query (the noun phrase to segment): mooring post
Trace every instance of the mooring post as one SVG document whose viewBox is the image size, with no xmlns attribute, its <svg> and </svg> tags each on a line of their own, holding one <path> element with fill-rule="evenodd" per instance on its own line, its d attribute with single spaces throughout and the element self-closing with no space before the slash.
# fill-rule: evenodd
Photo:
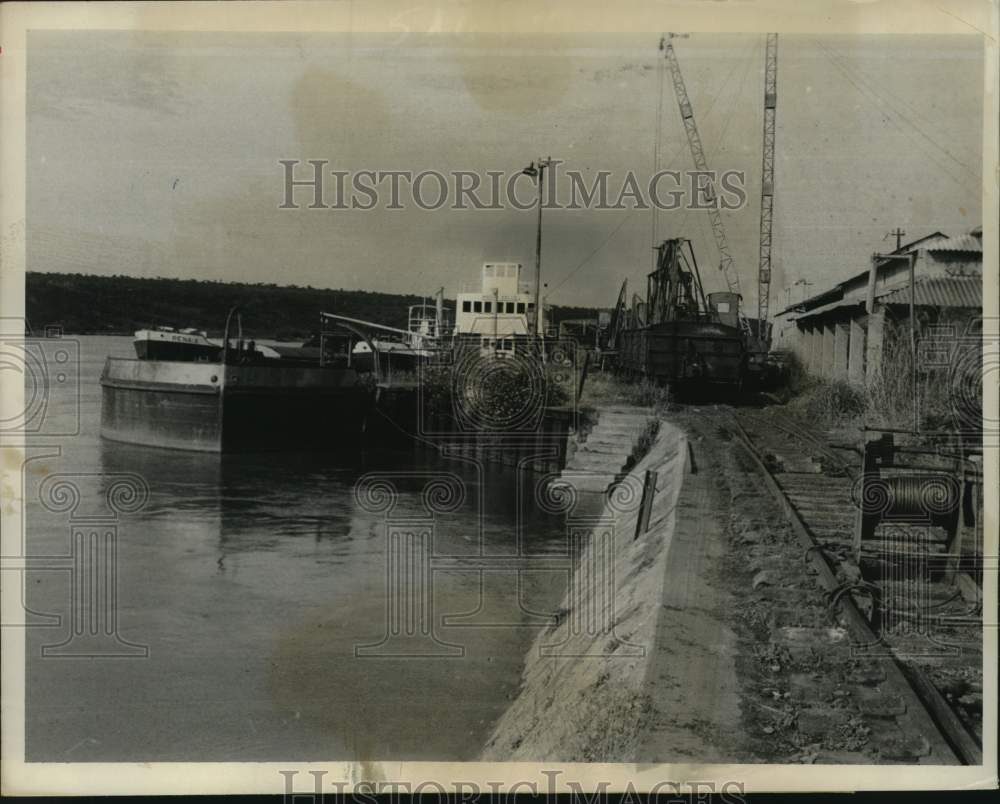
<svg viewBox="0 0 1000 804">
<path fill-rule="evenodd" d="M 578 384 L 577 388 L 576 399 L 577 407 L 582 397 L 587 377 L 590 361 L 590 352 L 586 352 L 584 362 Z"/>
<path fill-rule="evenodd" d="M 639 512 L 636 525 L 634 540 L 648 531 L 652 505 L 655 496 L 657 479 L 657 472 L 652 470 L 646 470 Z"/>
</svg>

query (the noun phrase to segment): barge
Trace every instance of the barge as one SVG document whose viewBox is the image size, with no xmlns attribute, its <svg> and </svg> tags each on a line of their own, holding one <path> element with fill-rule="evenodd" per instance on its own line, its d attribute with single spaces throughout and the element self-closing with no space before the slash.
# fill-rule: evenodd
<svg viewBox="0 0 1000 804">
<path fill-rule="evenodd" d="M 280 351 L 243 340 L 242 333 L 230 339 L 230 326 L 238 312 L 234 309 L 227 318 L 226 331 L 216 354 L 206 352 L 202 344 L 168 339 L 173 359 L 149 359 L 148 332 L 137 333 L 135 359 L 108 357 L 101 376 L 102 396 L 101 436 L 105 439 L 141 445 L 215 453 L 252 450 L 339 447 L 359 441 L 374 400 L 375 382 L 342 361 L 324 359 L 323 349 L 287 349 Z"/>
</svg>

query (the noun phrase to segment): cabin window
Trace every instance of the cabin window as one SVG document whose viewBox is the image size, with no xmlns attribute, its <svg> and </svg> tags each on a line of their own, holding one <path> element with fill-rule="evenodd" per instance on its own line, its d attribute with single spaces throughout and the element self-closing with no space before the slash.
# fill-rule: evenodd
<svg viewBox="0 0 1000 804">
<path fill-rule="evenodd" d="M 514 312 L 514 302 L 507 302 L 506 305 L 506 313 L 509 314 L 513 314 Z"/>
<path fill-rule="evenodd" d="M 484 312 L 489 313 L 493 312 L 492 311 L 492 302 L 486 301 L 488 302 L 484 302 Z"/>
<path fill-rule="evenodd" d="M 473 304 L 473 311 L 477 313 L 483 312 L 482 311 L 482 303 L 479 301 L 475 301 Z"/>
<path fill-rule="evenodd" d="M 492 265 L 485 265 L 484 268 L 484 276 L 491 279 L 494 275 L 494 269 Z"/>
<path fill-rule="evenodd" d="M 508 351 L 513 351 L 513 340 L 508 338 L 503 340 L 503 348 Z"/>
<path fill-rule="evenodd" d="M 462 303 L 462 311 L 467 313 L 472 311 L 472 302 L 469 300 L 464 300 Z"/>
<path fill-rule="evenodd" d="M 535 307 L 534 303 L 528 303 L 527 306 L 527 310 L 529 313 L 534 311 Z"/>
<path fill-rule="evenodd" d="M 730 313 L 730 302 L 717 302 L 716 307 L 717 312 L 722 313 Z"/>
<path fill-rule="evenodd" d="M 522 302 L 518 302 L 516 306 L 518 315 L 519 314 L 524 314 L 525 312 L 525 304 Z"/>
</svg>

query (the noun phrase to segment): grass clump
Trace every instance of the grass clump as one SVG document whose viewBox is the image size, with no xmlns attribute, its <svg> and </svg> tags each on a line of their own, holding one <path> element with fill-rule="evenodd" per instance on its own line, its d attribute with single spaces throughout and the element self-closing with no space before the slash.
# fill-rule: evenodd
<svg viewBox="0 0 1000 804">
<path fill-rule="evenodd" d="M 914 357 L 909 338 L 909 324 L 905 321 L 887 322 L 879 371 L 858 382 L 825 379 L 809 373 L 796 355 L 782 352 L 782 384 L 772 395 L 820 427 L 862 426 L 907 429 L 918 427 L 924 432 L 943 434 L 976 428 L 976 422 L 981 421 L 982 399 L 981 342 L 971 335 L 962 337 L 936 335 L 922 323 L 917 335 L 916 380 L 914 376 Z M 940 310 L 929 318 L 939 327 L 948 323 L 956 333 L 964 333 L 970 325 L 964 320 L 947 321 Z M 948 355 L 948 360 L 927 358 L 938 352 Z"/>
<path fill-rule="evenodd" d="M 581 407 L 599 408 L 614 405 L 624 405 L 654 408 L 659 414 L 669 410 L 671 399 L 669 386 L 660 386 L 646 379 L 636 383 L 626 381 L 609 372 L 602 372 L 588 376 L 581 399 Z"/>
<path fill-rule="evenodd" d="M 593 408 L 619 404 L 629 404 L 628 394 L 629 390 L 628 385 L 620 380 L 613 374 L 609 372 L 591 372 L 588 376 L 584 385 L 583 393 L 580 400 L 581 406 Z"/>
<path fill-rule="evenodd" d="M 635 466 L 649 453 L 657 438 L 660 429 L 661 421 L 659 417 L 650 417 L 646 422 L 642 430 L 636 437 L 633 443 L 632 450 L 624 466 L 624 471 L 629 471 Z"/>
<path fill-rule="evenodd" d="M 634 405 L 642 407 L 650 407 L 661 412 L 669 409 L 670 401 L 669 387 L 655 384 L 644 378 L 641 382 L 629 385 L 627 394 L 629 402 Z"/>
<path fill-rule="evenodd" d="M 809 420 L 824 423 L 830 425 L 839 424 L 859 418 L 865 413 L 868 403 L 864 389 L 841 380 L 834 381 L 821 381 L 814 384 L 805 402 L 804 409 Z"/>
</svg>

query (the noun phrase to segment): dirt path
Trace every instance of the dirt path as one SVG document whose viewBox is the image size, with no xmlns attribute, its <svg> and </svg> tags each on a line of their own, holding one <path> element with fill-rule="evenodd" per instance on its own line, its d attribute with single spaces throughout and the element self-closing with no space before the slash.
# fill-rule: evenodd
<svg viewBox="0 0 1000 804">
<path fill-rule="evenodd" d="M 737 638 L 729 624 L 733 600 L 721 568 L 726 555 L 725 508 L 719 505 L 721 496 L 702 466 L 708 466 L 707 455 L 696 441 L 691 444 L 695 462 L 686 474 L 677 507 L 674 534 L 667 553 L 662 597 L 653 650 L 645 682 L 645 693 L 654 701 L 657 714 L 650 722 L 638 751 L 637 761 L 653 762 L 688 758 L 704 762 L 721 762 L 747 759 L 734 735 L 740 718 L 738 681 L 736 675 Z"/>
</svg>

